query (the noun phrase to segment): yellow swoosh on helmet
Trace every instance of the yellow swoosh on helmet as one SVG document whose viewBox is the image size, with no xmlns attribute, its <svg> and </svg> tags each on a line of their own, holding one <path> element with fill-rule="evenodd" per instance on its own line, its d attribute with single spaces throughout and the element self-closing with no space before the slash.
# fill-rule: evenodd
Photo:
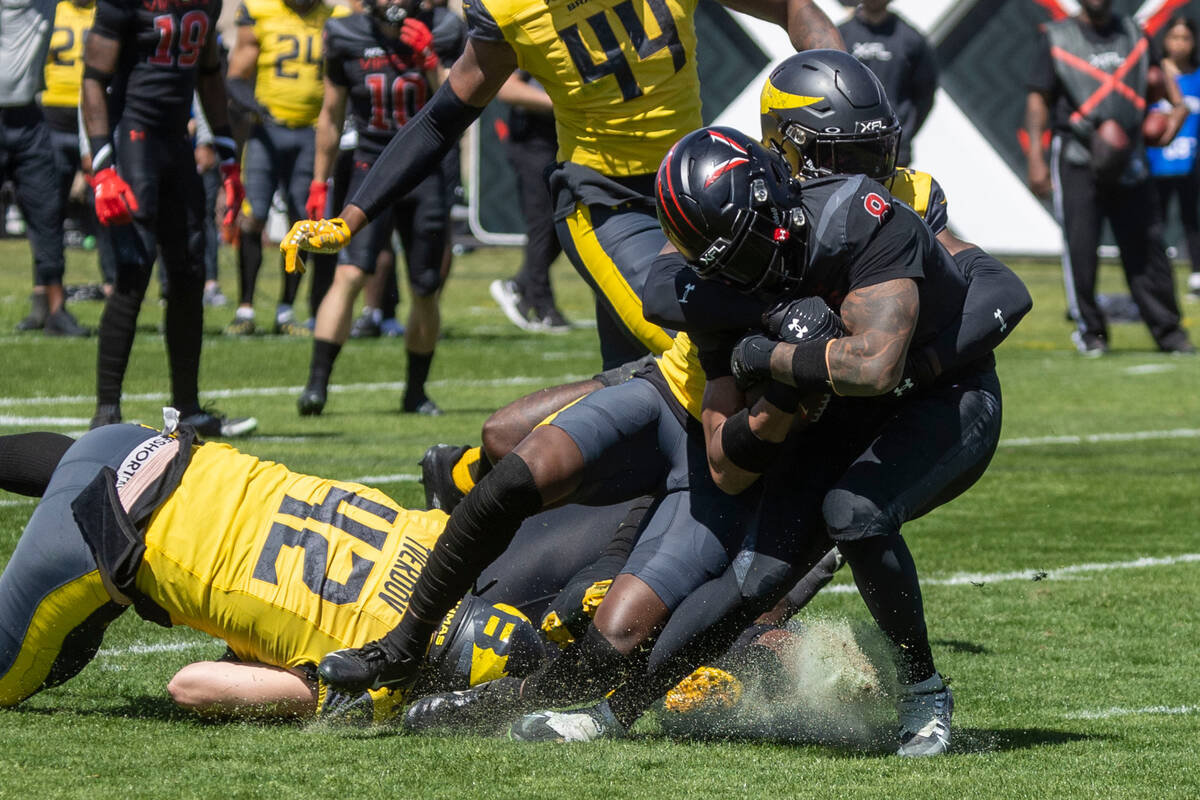
<svg viewBox="0 0 1200 800">
<path fill-rule="evenodd" d="M 772 109 L 798 108 L 814 104 L 824 99 L 823 97 L 816 97 L 792 94 L 777 88 L 768 80 L 764 86 L 760 100 L 760 113 L 765 114 Z"/>
</svg>

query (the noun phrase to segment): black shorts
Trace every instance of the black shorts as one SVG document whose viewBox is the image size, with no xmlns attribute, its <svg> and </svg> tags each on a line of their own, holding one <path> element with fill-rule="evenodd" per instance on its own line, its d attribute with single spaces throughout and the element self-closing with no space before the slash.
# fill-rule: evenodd
<svg viewBox="0 0 1200 800">
<path fill-rule="evenodd" d="M 441 266 L 446 243 L 448 221 L 445 203 L 445 180 L 441 170 L 432 173 L 411 191 L 396 202 L 352 238 L 350 242 L 339 254 L 338 263 L 352 265 L 369 274 L 373 274 L 378 254 L 390 246 L 392 233 L 398 233 L 404 251 L 410 288 L 416 296 L 427 297 L 435 294 L 442 286 Z M 375 157 L 359 150 L 354 157 L 354 169 L 350 180 L 348 196 L 353 197 L 373 165 Z"/>
<path fill-rule="evenodd" d="M 836 542 L 898 533 L 902 525 L 955 498 L 975 483 L 987 468 L 998 444 L 1001 425 L 1000 383 L 993 370 L 985 369 L 940 382 L 896 404 L 875 400 L 841 402 L 793 444 L 791 452 L 766 475 L 759 534 L 763 545 L 758 551 L 782 558 L 810 537 L 826 534 Z"/>
<path fill-rule="evenodd" d="M 255 126 L 245 144 L 242 161 L 242 172 L 246 195 L 242 213 L 261 223 L 267 219 L 276 189 L 283 191 L 289 217 L 292 222 L 307 217 L 306 204 L 313 173 L 315 136 L 313 127 L 289 128 L 270 121 Z"/>
</svg>

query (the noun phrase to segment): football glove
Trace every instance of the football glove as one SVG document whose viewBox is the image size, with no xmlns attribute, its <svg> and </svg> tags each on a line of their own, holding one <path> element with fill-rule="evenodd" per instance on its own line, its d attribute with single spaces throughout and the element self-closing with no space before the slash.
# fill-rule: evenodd
<svg viewBox="0 0 1200 800">
<path fill-rule="evenodd" d="M 285 257 L 285 271 L 289 273 L 304 272 L 303 262 L 297 257 L 300 250 L 319 253 L 336 253 L 350 241 L 351 233 L 347 224 L 340 217 L 330 219 L 302 220 L 295 223 L 279 245 Z"/>
<path fill-rule="evenodd" d="M 132 213 L 138 210 L 137 200 L 131 188 L 120 176 L 113 167 L 106 167 L 88 179 L 95 196 L 95 208 L 97 219 L 104 226 L 129 224 L 132 220 Z"/>
<path fill-rule="evenodd" d="M 351 727 L 367 727 L 374 724 L 384 724 L 394 721 L 406 703 L 407 693 L 388 689 L 370 690 L 355 694 L 338 691 L 323 680 L 318 679 L 317 719 L 322 722 Z"/>
<path fill-rule="evenodd" d="M 429 28 L 421 21 L 409 15 L 404 20 L 401 28 L 400 37 L 401 41 L 413 50 L 414 66 L 423 70 L 433 70 L 439 66 L 439 59 L 433 49 L 434 37 Z"/>
<path fill-rule="evenodd" d="M 750 334 L 741 339 L 733 349 L 730 359 L 730 367 L 738 387 L 744 390 L 762 381 L 770 379 L 771 375 L 770 363 L 772 353 L 779 342 L 760 334 Z"/>
<path fill-rule="evenodd" d="M 235 162 L 223 163 L 219 168 L 223 183 L 225 202 L 225 211 L 222 224 L 225 241 L 231 244 L 235 235 L 234 226 L 245 197 L 245 190 L 241 180 L 240 166 Z"/>
<path fill-rule="evenodd" d="M 326 212 L 328 193 L 328 183 L 324 181 L 313 180 L 310 185 L 305 207 L 307 216 L 311 220 L 318 220 L 323 218 Z"/>
<path fill-rule="evenodd" d="M 797 344 L 805 342 L 821 342 L 843 336 L 846 332 L 840 317 L 827 304 L 822 298 L 813 296 L 797 300 L 783 301 L 764 314 L 763 323 L 768 335 L 785 343 Z"/>
</svg>

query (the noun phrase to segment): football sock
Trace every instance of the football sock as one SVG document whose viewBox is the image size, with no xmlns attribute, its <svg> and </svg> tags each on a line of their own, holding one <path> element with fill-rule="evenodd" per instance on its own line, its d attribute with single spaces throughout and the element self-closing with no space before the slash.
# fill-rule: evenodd
<svg viewBox="0 0 1200 800">
<path fill-rule="evenodd" d="M 280 303 L 276 308 L 275 317 L 276 323 L 281 325 L 290 322 L 294 321 L 294 314 L 293 307 L 289 304 Z"/>
<path fill-rule="evenodd" d="M 584 636 L 576 640 L 559 656 L 526 678 L 521 690 L 521 699 L 537 705 L 560 706 L 600 698 L 622 682 L 638 657 L 636 652 L 628 656 L 619 652 L 594 626 L 590 626 Z"/>
<path fill-rule="evenodd" d="M 107 300 L 99 323 L 97 359 L 97 403 L 107 405 L 119 406 L 123 379 L 127 366 L 136 328 L 137 317 L 145 290 L 135 294 L 114 291 Z"/>
<path fill-rule="evenodd" d="M 198 375 L 202 345 L 203 323 L 203 277 L 186 275 L 181 273 L 171 275 L 164 319 L 164 327 L 170 372 L 172 395 L 172 403 L 176 408 L 199 407 L 198 388 Z"/>
<path fill-rule="evenodd" d="M 838 546 L 852 570 L 860 593 L 875 621 L 897 650 L 897 676 L 900 684 L 911 685 L 927 679 L 936 671 L 928 640 L 918 576 L 911 554 L 899 532 L 892 534 L 838 542 Z"/>
<path fill-rule="evenodd" d="M 541 496 L 527 465 L 518 455 L 510 454 L 499 463 L 488 477 L 457 506 L 451 515 L 412 591 L 409 607 L 397 626 L 378 642 L 393 664 L 418 663 L 425 652 L 434 629 L 453 605 L 467 593 L 482 570 L 499 556 L 508 546 L 522 522 L 543 507 Z"/>
<path fill-rule="evenodd" d="M 31 497 L 42 497 L 54 470 L 65 453 L 75 440 L 65 435 L 49 432 L 33 432 L 0 436 L 0 489 Z"/>
<path fill-rule="evenodd" d="M 336 254 L 315 254 L 309 254 L 309 264 L 312 275 L 310 282 L 309 309 L 309 317 L 315 319 L 321 302 L 332 283 L 336 265 Z"/>
<path fill-rule="evenodd" d="M 239 238 L 238 250 L 239 274 L 239 304 L 253 304 L 256 283 L 262 260 L 262 241 L 261 234 L 243 232 Z"/>
<path fill-rule="evenodd" d="M 309 379 L 307 384 L 308 388 L 317 388 L 324 389 L 328 386 L 332 368 L 342 346 L 332 341 L 318 339 L 314 339 Z"/>
<path fill-rule="evenodd" d="M 453 466 L 451 470 L 451 478 L 456 488 L 465 495 L 470 492 L 482 477 L 479 473 L 478 467 L 479 461 L 487 461 L 480 446 L 468 448 Z"/>
<path fill-rule="evenodd" d="M 409 350 L 407 354 L 407 366 L 406 387 L 404 395 L 403 406 L 405 411 L 414 411 L 426 398 L 424 388 L 431 366 L 434 353 L 419 354 Z"/>
<path fill-rule="evenodd" d="M 281 257 L 282 288 L 280 304 L 288 306 L 289 308 L 295 304 L 302 278 L 302 272 L 287 273 L 283 268 L 283 261 Z"/>
</svg>

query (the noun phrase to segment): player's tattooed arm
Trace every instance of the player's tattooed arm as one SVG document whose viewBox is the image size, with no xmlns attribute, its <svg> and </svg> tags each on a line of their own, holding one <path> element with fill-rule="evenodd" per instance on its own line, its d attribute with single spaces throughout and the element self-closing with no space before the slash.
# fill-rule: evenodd
<svg viewBox="0 0 1200 800">
<path fill-rule="evenodd" d="M 841 306 L 842 320 L 851 335 L 831 341 L 825 353 L 832 388 L 840 395 L 874 396 L 890 391 L 898 384 L 903 372 L 908 345 L 914 331 L 919 311 L 918 289 L 914 280 L 901 278 L 857 289 L 848 294 Z"/>
<path fill-rule="evenodd" d="M 908 345 L 914 330 L 919 310 L 917 286 L 913 279 L 901 278 L 857 289 L 848 294 L 841 306 L 841 317 L 849 335 L 830 340 L 824 347 L 824 371 L 819 364 L 806 366 L 803 371 L 807 374 L 818 370 L 835 393 L 845 396 L 878 396 L 895 388 L 903 374 Z M 797 349 L 807 346 L 784 343 L 775 347 L 771 353 L 770 369 L 774 379 L 797 386 L 796 361 L 808 363 L 808 358 L 797 358 Z"/>
</svg>

